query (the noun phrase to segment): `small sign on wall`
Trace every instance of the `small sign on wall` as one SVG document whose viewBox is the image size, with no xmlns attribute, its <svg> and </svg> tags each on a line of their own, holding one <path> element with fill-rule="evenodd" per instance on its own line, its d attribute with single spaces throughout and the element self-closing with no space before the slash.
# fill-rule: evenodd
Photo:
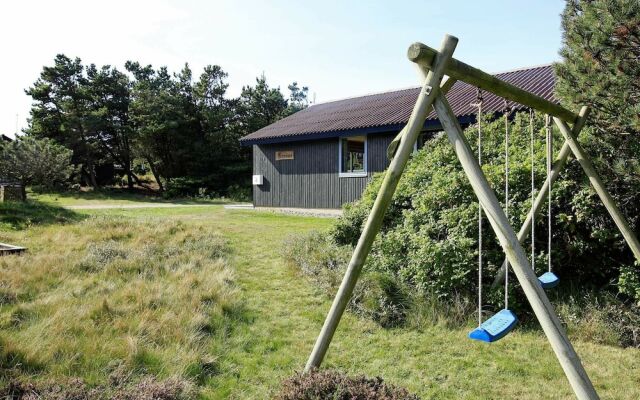
<svg viewBox="0 0 640 400">
<path fill-rule="evenodd" d="M 294 151 L 290 150 L 288 151 L 276 151 L 275 156 L 276 161 L 283 160 L 293 160 L 294 158 Z"/>
</svg>

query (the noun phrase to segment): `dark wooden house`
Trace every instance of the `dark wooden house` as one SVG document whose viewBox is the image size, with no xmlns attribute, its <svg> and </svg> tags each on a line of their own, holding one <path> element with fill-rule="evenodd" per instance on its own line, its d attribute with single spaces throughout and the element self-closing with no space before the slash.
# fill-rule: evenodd
<svg viewBox="0 0 640 400">
<path fill-rule="evenodd" d="M 387 146 L 408 120 L 420 89 L 416 87 L 407 89 L 357 97 L 313 105 L 305 109 L 242 138 L 241 144 L 253 147 L 253 204 L 257 207 L 326 208 L 339 208 L 345 203 L 358 199 L 373 173 L 384 171 L 389 162 L 386 155 Z M 555 79 L 552 66 L 546 65 L 496 74 L 501 79 L 550 100 L 555 101 L 554 90 Z M 458 81 L 447 94 L 447 98 L 463 127 L 475 121 L 477 89 Z M 504 109 L 504 100 L 492 94 L 484 94 L 483 99 L 483 111 L 498 113 Z M 433 111 L 427 119 L 418 146 L 441 129 Z"/>
</svg>

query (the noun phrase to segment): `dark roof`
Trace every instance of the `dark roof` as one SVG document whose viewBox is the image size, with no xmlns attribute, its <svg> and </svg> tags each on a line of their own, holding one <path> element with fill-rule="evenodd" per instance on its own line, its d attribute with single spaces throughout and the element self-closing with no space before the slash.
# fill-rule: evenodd
<svg viewBox="0 0 640 400">
<path fill-rule="evenodd" d="M 11 142 L 13 141 L 13 139 L 6 135 L 2 134 L 1 137 L 1 139 L 2 141 Z"/>
<path fill-rule="evenodd" d="M 361 133 L 387 132 L 397 130 L 404 126 L 408 120 L 417 98 L 420 88 L 412 88 L 351 98 L 313 105 L 305 109 L 241 138 L 243 144 L 278 142 L 313 139 Z M 557 101 L 554 93 L 555 77 L 552 65 L 545 65 L 495 74 L 496 77 L 551 101 Z M 461 121 L 473 121 L 477 108 L 470 105 L 476 101 L 477 89 L 463 82 L 456 82 L 446 96 L 453 110 Z M 501 112 L 504 108 L 504 99 L 490 93 L 483 93 L 483 110 L 487 112 Z M 434 111 L 428 117 L 424 127 L 439 126 Z M 510 102 L 509 107 L 525 108 Z"/>
</svg>

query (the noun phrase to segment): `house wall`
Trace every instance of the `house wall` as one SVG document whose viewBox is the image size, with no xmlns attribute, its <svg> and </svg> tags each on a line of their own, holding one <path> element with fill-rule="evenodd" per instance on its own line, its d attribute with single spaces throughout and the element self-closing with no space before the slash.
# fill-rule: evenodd
<svg viewBox="0 0 640 400">
<path fill-rule="evenodd" d="M 373 173 L 385 170 L 389 162 L 386 156 L 386 149 L 397 133 L 369 135 L 367 139 L 367 177 L 339 177 L 339 138 L 333 138 L 311 141 L 291 142 L 276 144 L 253 145 L 253 173 L 263 175 L 263 185 L 253 185 L 253 204 L 258 207 L 336 208 L 340 208 L 344 203 L 359 199 L 366 185 Z M 294 160 L 275 160 L 275 151 L 294 151 Z"/>
</svg>

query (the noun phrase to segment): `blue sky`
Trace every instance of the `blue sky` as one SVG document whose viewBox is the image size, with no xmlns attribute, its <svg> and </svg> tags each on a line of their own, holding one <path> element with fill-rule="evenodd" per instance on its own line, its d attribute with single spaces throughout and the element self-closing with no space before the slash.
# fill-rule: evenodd
<svg viewBox="0 0 640 400">
<path fill-rule="evenodd" d="M 30 101 L 23 91 L 36 80 L 43 65 L 50 64 L 57 53 L 81 57 L 85 63 L 109 64 L 121 67 L 129 59 L 177 70 L 187 61 L 197 75 L 206 64 L 220 64 L 229 74 L 229 95 L 237 96 L 243 85 L 253 84 L 255 77 L 264 73 L 270 83 L 283 89 L 293 80 L 307 86 L 317 102 L 416 85 L 416 75 L 412 65 L 406 58 L 406 49 L 412 42 L 419 41 L 437 48 L 444 34 L 449 33 L 460 38 L 454 57 L 489 72 L 496 72 L 557 61 L 561 41 L 560 18 L 564 0 L 515 1 L 285 1 L 231 0 L 209 1 L 155 1 L 115 0 L 100 2 L 68 0 L 44 1 L 23 0 L 19 2 L 3 2 L 0 6 L 0 34 L 3 39 L 4 60 L 0 67 L 0 133 L 10 134 L 18 127 L 26 127 Z"/>
</svg>

